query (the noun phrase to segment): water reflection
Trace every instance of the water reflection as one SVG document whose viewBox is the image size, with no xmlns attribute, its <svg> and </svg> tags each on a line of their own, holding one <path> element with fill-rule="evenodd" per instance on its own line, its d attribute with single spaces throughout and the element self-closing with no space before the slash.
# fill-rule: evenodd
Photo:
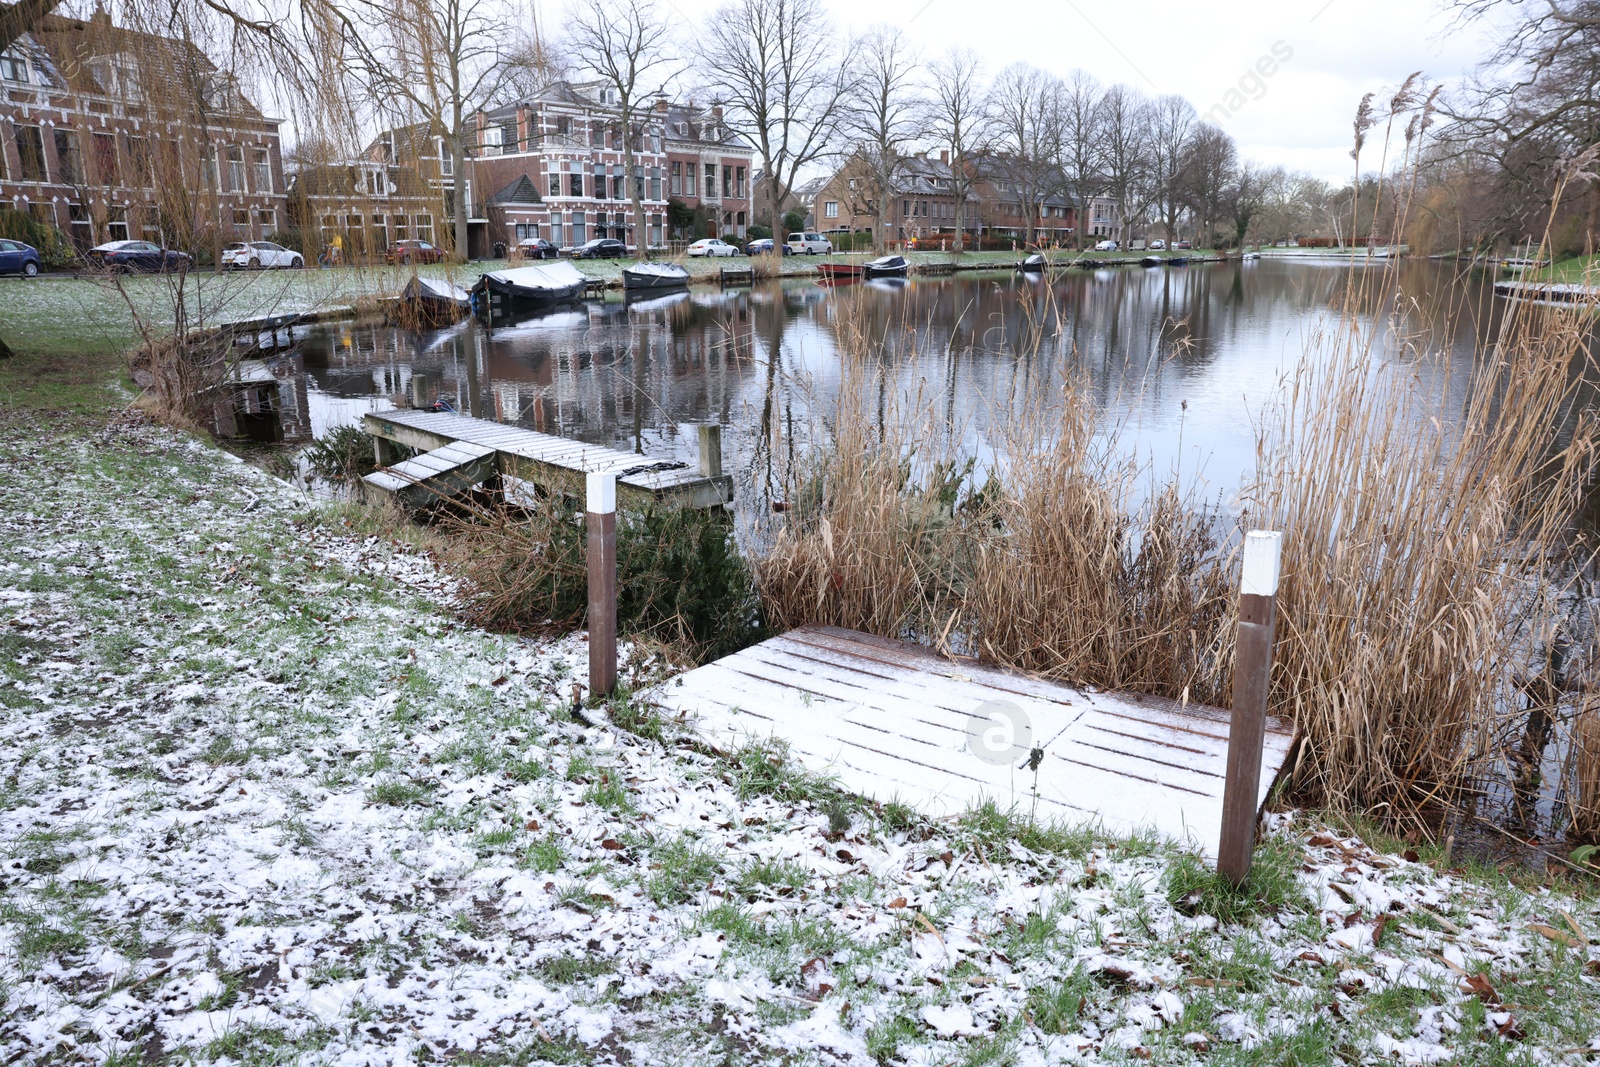
<svg viewBox="0 0 1600 1067">
<path fill-rule="evenodd" d="M 420 373 L 457 410 L 550 433 L 695 462 L 695 423 L 722 423 L 727 467 L 745 482 L 741 507 L 756 507 L 778 492 L 773 454 L 806 447 L 813 414 L 843 400 L 884 404 L 911 397 L 938 400 L 948 425 L 978 452 L 987 433 L 1033 385 L 1056 382 L 1063 368 L 1080 370 L 1107 416 L 1156 473 L 1177 470 L 1205 491 L 1229 492 L 1254 460 L 1255 418 L 1323 321 L 1340 308 L 1348 286 L 1375 276 L 1372 268 L 1265 260 L 1247 263 L 1173 268 L 1071 271 L 1050 277 L 974 273 L 945 279 L 882 280 L 825 288 L 808 281 L 772 282 L 728 293 L 704 289 L 634 301 L 613 299 L 485 327 L 475 322 L 421 335 L 386 327 L 341 325 L 312 329 L 303 341 L 294 375 L 304 374 L 304 427 L 313 435 L 407 401 L 412 375 Z M 1497 326 L 1491 292 L 1481 279 L 1461 278 L 1444 265 L 1416 262 L 1402 268 L 1404 332 L 1389 339 L 1386 358 L 1411 359 L 1423 349 L 1443 348 L 1469 359 Z M 840 398 L 839 337 L 848 322 L 881 344 L 895 397 Z M 1392 293 L 1368 297 L 1369 314 L 1388 308 Z"/>
</svg>

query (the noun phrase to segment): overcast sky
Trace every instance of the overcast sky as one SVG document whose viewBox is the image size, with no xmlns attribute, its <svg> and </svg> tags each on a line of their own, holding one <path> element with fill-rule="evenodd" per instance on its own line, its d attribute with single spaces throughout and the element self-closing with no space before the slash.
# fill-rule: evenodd
<svg viewBox="0 0 1600 1067">
<path fill-rule="evenodd" d="M 1490 48 L 1486 28 L 1455 30 L 1441 0 L 1045 0 L 1038 3 L 992 3 L 967 0 L 824 0 L 840 24 L 860 29 L 879 22 L 904 26 L 928 58 L 957 45 L 977 49 L 993 72 L 1019 60 L 1063 74 L 1080 66 L 1105 82 L 1125 82 L 1149 93 L 1182 93 L 1204 114 L 1219 104 L 1244 102 L 1219 124 L 1237 139 L 1244 156 L 1338 181 L 1350 178 L 1351 124 L 1359 99 L 1368 90 L 1392 91 L 1410 72 L 1421 69 L 1433 80 L 1456 84 Z M 694 20 L 716 9 L 717 0 L 662 0 Z M 1270 77 L 1248 80 L 1259 59 L 1272 53 L 1289 54 Z"/>
</svg>

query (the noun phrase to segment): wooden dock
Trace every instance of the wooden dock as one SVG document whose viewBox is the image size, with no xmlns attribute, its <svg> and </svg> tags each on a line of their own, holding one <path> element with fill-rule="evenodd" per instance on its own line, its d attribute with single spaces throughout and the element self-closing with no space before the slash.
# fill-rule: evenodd
<svg viewBox="0 0 1600 1067">
<path fill-rule="evenodd" d="M 724 288 L 731 286 L 753 286 L 755 281 L 755 273 L 753 267 L 747 268 L 720 268 L 718 276 L 719 287 Z"/>
<path fill-rule="evenodd" d="M 390 494 L 410 506 L 423 507 L 502 474 L 547 487 L 559 487 L 582 498 L 584 475 L 594 470 L 617 473 L 617 492 L 621 502 L 659 500 L 697 507 L 723 507 L 732 501 L 732 478 L 721 473 L 719 434 L 701 433 L 719 444 L 714 457 L 702 447 L 701 471 L 684 463 L 662 460 L 454 413 L 399 409 L 364 416 L 365 430 L 377 439 L 379 470 L 363 479 L 372 490 Z M 420 450 L 421 454 L 395 463 L 394 443 Z"/>
<path fill-rule="evenodd" d="M 723 750 L 765 736 L 782 738 L 802 766 L 835 774 L 844 789 L 882 801 L 898 799 L 934 817 L 953 816 L 986 799 L 1049 822 L 1096 822 L 1119 834 L 1149 828 L 1166 838 L 1195 845 L 1211 858 L 1218 855 L 1230 721 L 1229 712 L 1142 695 L 1081 690 L 1031 675 L 983 666 L 972 660 L 943 658 L 922 647 L 831 627 L 804 627 L 689 672 L 653 693 L 656 706 L 691 718 L 707 742 Z M 1291 748 L 1291 729 L 1280 720 L 1268 719 L 1258 803 L 1264 802 Z M 1034 747 L 1043 750 L 1036 773 L 1028 764 Z"/>
</svg>

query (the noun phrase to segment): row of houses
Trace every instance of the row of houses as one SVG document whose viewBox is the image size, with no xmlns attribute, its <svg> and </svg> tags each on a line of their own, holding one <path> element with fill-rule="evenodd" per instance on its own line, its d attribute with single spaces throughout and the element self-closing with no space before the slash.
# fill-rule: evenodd
<svg viewBox="0 0 1600 1067">
<path fill-rule="evenodd" d="M 454 243 L 456 173 L 447 140 L 422 125 L 387 130 L 350 158 L 311 155 L 285 162 L 277 120 L 254 106 L 229 75 L 188 44 L 113 26 L 102 8 L 87 21 L 51 16 L 0 54 L 0 207 L 9 206 L 66 233 L 80 250 L 102 241 L 135 237 L 200 246 L 240 239 L 293 238 L 309 251 L 335 246 L 349 259 L 378 258 L 400 240 Z M 860 157 L 782 198 L 756 173 L 753 148 L 726 123 L 720 106 L 657 99 L 624 130 L 616 94 L 600 83 L 560 82 L 525 99 L 475 113 L 466 132 L 464 187 L 469 257 L 491 256 L 535 236 L 563 248 L 602 236 L 660 248 L 676 238 L 748 234 L 758 203 L 801 209 L 811 229 L 866 231 L 877 225 L 877 188 Z M 973 236 L 1018 236 L 1031 229 L 1039 242 L 1072 240 L 1081 214 L 1064 196 L 1047 196 L 1027 211 L 1000 169 L 978 161 L 964 225 Z M 948 158 L 929 155 L 901 159 L 887 211 L 891 241 L 947 238 L 956 232 L 955 197 Z M 1083 222 L 1093 235 L 1117 225 L 1108 203 L 1095 203 Z M 636 186 L 642 198 L 645 232 L 636 234 L 630 196 Z M 626 173 L 624 137 L 632 140 L 633 174 Z"/>
<path fill-rule="evenodd" d="M 1083 213 L 1074 200 L 1058 190 L 1029 197 L 1012 178 L 1004 158 L 982 155 L 953 167 L 948 151 L 899 157 L 889 170 L 893 175 L 885 213 L 889 241 L 923 245 L 952 240 L 959 226 L 968 239 L 1029 240 L 1039 245 L 1075 242 L 1080 224 L 1088 237 L 1113 235 L 1121 224 L 1114 199 L 1095 197 Z M 794 202 L 806 214 L 808 226 L 831 232 L 870 232 L 878 223 L 881 179 L 867 157 L 857 154 L 835 171 L 806 183 L 795 191 Z M 958 204 L 957 175 L 964 175 L 964 204 Z"/>
</svg>

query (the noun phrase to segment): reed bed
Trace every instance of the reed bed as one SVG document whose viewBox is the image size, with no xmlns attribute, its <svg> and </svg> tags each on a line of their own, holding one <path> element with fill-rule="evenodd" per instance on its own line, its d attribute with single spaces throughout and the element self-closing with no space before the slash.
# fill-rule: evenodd
<svg viewBox="0 0 1600 1067">
<path fill-rule="evenodd" d="M 792 470 L 794 513 L 756 562 L 756 580 L 768 618 L 781 627 L 823 622 L 973 651 L 983 659 L 1089 684 L 1225 705 L 1230 698 L 1238 544 L 1246 528 L 1278 528 L 1286 533 L 1272 697 L 1273 712 L 1293 719 L 1303 739 L 1288 785 L 1300 801 L 1374 816 L 1399 829 L 1428 834 L 1503 754 L 1509 721 L 1520 712 L 1517 686 L 1543 654 L 1529 615 L 1536 591 L 1569 582 L 1581 553 L 1575 523 L 1594 466 L 1600 431 L 1587 404 L 1588 320 L 1569 312 L 1515 313 L 1473 367 L 1451 367 L 1447 354 L 1397 332 L 1402 319 L 1367 313 L 1400 298 L 1392 272 L 1348 292 L 1344 310 L 1307 338 L 1297 364 L 1259 423 L 1256 472 L 1221 511 L 1134 466 L 1121 429 L 1107 426 L 1071 368 L 1009 401 L 983 440 L 984 467 L 964 463 L 955 443 L 965 435 L 914 394 L 894 396 L 895 366 L 842 301 L 838 323 L 842 370 L 839 398 L 812 431 L 818 447 Z"/>
<path fill-rule="evenodd" d="M 1600 844 L 1600 703 L 1591 696 L 1581 701 L 1574 717 L 1569 762 L 1568 796 L 1569 837 L 1580 843 Z"/>
</svg>

